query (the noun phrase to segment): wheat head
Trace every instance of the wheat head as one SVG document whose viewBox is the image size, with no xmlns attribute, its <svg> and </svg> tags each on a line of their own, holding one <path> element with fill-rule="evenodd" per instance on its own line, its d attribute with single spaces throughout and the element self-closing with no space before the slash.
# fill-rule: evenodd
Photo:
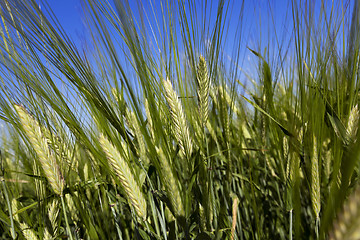
<svg viewBox="0 0 360 240">
<path fill-rule="evenodd" d="M 131 122 L 131 127 L 134 132 L 136 138 L 138 142 L 138 146 L 139 146 L 137 150 L 140 157 L 140 161 L 145 164 L 146 167 L 149 163 L 149 160 L 147 156 L 146 146 L 139 122 L 134 112 L 127 109 L 126 111 L 126 115 L 128 119 L 129 122 Z"/>
<path fill-rule="evenodd" d="M 187 125 L 185 115 L 177 94 L 174 90 L 170 81 L 168 79 L 163 81 L 166 94 L 166 99 L 168 104 L 170 108 L 172 120 L 174 126 L 173 128 L 174 134 L 180 146 L 180 148 L 184 156 L 188 159 L 190 158 L 192 151 L 192 141 L 190 135 L 189 129 Z"/>
<path fill-rule="evenodd" d="M 356 141 L 356 136 L 358 129 L 359 120 L 360 114 L 357 103 L 351 110 L 350 113 L 347 126 L 347 132 L 350 140 L 355 141 Z"/>
<path fill-rule="evenodd" d="M 102 148 L 105 152 L 110 165 L 111 165 L 114 172 L 119 178 L 122 185 L 127 195 L 128 199 L 130 203 L 133 207 L 138 216 L 145 220 L 146 216 L 146 201 L 142 193 L 140 188 L 135 180 L 132 172 L 127 163 L 120 153 L 112 144 L 108 139 L 101 135 L 99 141 Z"/>
<path fill-rule="evenodd" d="M 24 108 L 18 105 L 15 105 L 15 108 L 19 116 L 21 124 L 30 143 L 33 147 L 38 157 L 38 159 L 51 186 L 54 192 L 59 195 L 62 195 L 65 183 L 55 158 L 50 151 L 48 146 L 47 141 L 42 132 L 39 123 L 31 116 L 27 112 Z"/>
<path fill-rule="evenodd" d="M 33 230 L 29 227 L 29 225 L 24 222 L 19 224 L 23 234 L 26 240 L 37 240 L 38 238 L 35 234 Z"/>
<path fill-rule="evenodd" d="M 163 174 L 165 182 L 165 188 L 167 192 L 169 198 L 174 209 L 176 217 L 177 216 L 184 216 L 185 212 L 184 211 L 184 207 L 181 199 L 179 186 L 172 171 L 169 161 L 165 154 L 161 148 L 156 148 L 156 150 L 158 154 L 160 162 L 162 166 Z"/>
<path fill-rule="evenodd" d="M 312 207 L 317 219 L 319 219 L 319 215 L 321 206 L 320 184 L 319 169 L 319 163 L 317 145 L 317 140 L 315 136 L 314 135 L 313 150 L 313 151 L 311 159 L 311 195 Z"/>
<path fill-rule="evenodd" d="M 209 101 L 210 83 L 210 79 L 208 75 L 207 65 L 204 57 L 200 55 L 199 60 L 199 62 L 197 68 L 197 77 L 198 87 L 197 91 L 199 106 L 199 111 L 201 123 L 202 128 L 206 122 L 208 118 L 209 112 Z"/>
</svg>

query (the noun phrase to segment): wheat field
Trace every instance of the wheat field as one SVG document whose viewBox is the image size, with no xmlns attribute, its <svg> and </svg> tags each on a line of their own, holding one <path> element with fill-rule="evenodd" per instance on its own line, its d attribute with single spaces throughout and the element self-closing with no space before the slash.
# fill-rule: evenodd
<svg viewBox="0 0 360 240">
<path fill-rule="evenodd" d="M 0 119 L 1 129 L 0 152 L 0 239 L 206 239 L 360 239 L 360 164 L 359 117 L 360 7 L 358 1 L 327 1 L 289 0 L 285 20 L 289 23 L 284 32 L 277 32 L 275 23 L 264 24 L 267 31 L 258 36 L 246 35 L 248 6 L 253 1 L 200 1 L 186 0 L 138 1 L 138 8 L 124 0 L 82 0 L 83 20 L 88 32 L 88 44 L 81 48 L 61 26 L 49 2 L 0 0 Z M 269 19 L 283 17 L 273 13 L 273 5 L 269 0 L 266 8 Z M 244 56 L 244 51 L 253 60 L 249 63 Z M 264 1 L 254 1 L 257 8 Z M 236 28 L 233 37 L 228 31 Z"/>
</svg>

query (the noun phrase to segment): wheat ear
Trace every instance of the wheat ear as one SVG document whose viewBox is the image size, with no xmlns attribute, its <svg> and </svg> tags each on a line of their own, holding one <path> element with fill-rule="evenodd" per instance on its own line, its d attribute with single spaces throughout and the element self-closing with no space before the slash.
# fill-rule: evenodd
<svg viewBox="0 0 360 240">
<path fill-rule="evenodd" d="M 49 232 L 48 228 L 45 228 L 44 232 L 43 237 L 44 240 L 53 240 L 54 238 L 50 232 Z"/>
<path fill-rule="evenodd" d="M 46 176 L 54 192 L 59 195 L 62 195 L 65 183 L 55 158 L 51 153 L 48 147 L 47 141 L 41 132 L 41 128 L 38 122 L 31 116 L 27 112 L 24 108 L 18 105 L 15 105 L 15 108 L 20 118 L 20 121 L 27 137 L 28 137 L 30 143 L 33 147 L 37 155 Z"/>
<path fill-rule="evenodd" d="M 225 83 L 225 86 L 219 86 L 219 91 L 221 91 L 223 95 L 224 99 L 226 103 L 230 108 L 232 113 L 239 115 L 237 116 L 241 115 L 241 112 L 240 112 L 238 107 L 236 107 L 234 99 L 230 96 L 227 85 Z"/>
<path fill-rule="evenodd" d="M 36 240 L 38 239 L 34 232 L 25 222 L 21 222 L 18 212 L 18 201 L 14 198 L 11 203 L 12 213 L 13 211 L 13 216 L 14 220 L 18 222 L 21 230 L 26 240 Z"/>
<path fill-rule="evenodd" d="M 30 227 L 31 226 L 27 225 L 24 221 L 23 223 L 19 223 L 21 229 L 24 236 L 26 240 L 36 240 L 38 239 L 34 232 Z"/>
<path fill-rule="evenodd" d="M 170 81 L 168 79 L 163 81 L 166 94 L 166 98 L 168 105 L 169 105 L 174 126 L 173 128 L 174 134 L 180 146 L 180 148 L 184 156 L 188 159 L 190 158 L 192 151 L 192 143 L 188 127 L 186 122 L 185 115 L 177 94 L 174 90 Z"/>
<path fill-rule="evenodd" d="M 317 222 L 319 219 L 319 215 L 321 207 L 320 183 L 319 170 L 319 166 L 318 151 L 317 146 L 318 146 L 316 137 L 314 135 L 313 140 L 313 151 L 311 159 L 311 196 L 312 206 Z"/>
<path fill-rule="evenodd" d="M 56 199 L 54 199 L 50 204 L 49 203 L 47 207 L 48 209 L 48 215 L 52 229 L 54 237 L 55 236 L 57 235 L 59 230 L 58 226 L 59 214 L 60 214 L 59 201 Z"/>
<path fill-rule="evenodd" d="M 137 150 L 140 157 L 141 162 L 142 162 L 146 165 L 144 166 L 148 166 L 149 162 L 149 160 L 147 156 L 146 146 L 139 122 L 139 121 L 134 112 L 127 109 L 126 111 L 126 115 L 129 122 L 131 122 L 131 127 L 133 130 L 139 146 Z"/>
<path fill-rule="evenodd" d="M 207 121 L 209 113 L 209 101 L 210 83 L 210 79 L 208 75 L 207 65 L 204 57 L 200 55 L 199 59 L 199 62 L 197 68 L 197 77 L 198 87 L 197 91 L 199 107 L 199 111 L 201 123 L 202 128 Z"/>
<path fill-rule="evenodd" d="M 156 148 L 157 152 L 158 153 L 160 162 L 162 166 L 163 173 L 165 184 L 166 191 L 169 198 L 173 207 L 176 216 L 184 216 L 185 212 L 184 211 L 184 207 L 181 198 L 180 194 L 180 190 L 174 175 L 173 173 L 168 159 L 161 148 Z"/>
<path fill-rule="evenodd" d="M 145 220 L 146 216 L 146 201 L 134 177 L 132 172 L 127 163 L 118 150 L 110 143 L 108 139 L 101 135 L 99 140 L 102 147 L 106 154 L 106 156 L 114 172 L 119 178 L 122 185 L 127 195 L 128 199 L 130 203 L 133 207 L 138 216 Z"/>
<path fill-rule="evenodd" d="M 70 166 L 74 169 L 76 169 L 78 165 L 78 161 L 76 161 L 77 159 L 72 157 L 72 150 L 73 148 L 69 145 L 65 139 L 58 136 L 52 136 L 52 133 L 46 128 L 42 126 L 41 130 L 46 141 L 48 145 L 53 151 L 59 162 L 64 162 L 68 165 Z M 61 126 L 57 124 L 55 128 L 60 130 Z M 75 161 L 73 165 L 72 160 L 76 160 Z"/>
<path fill-rule="evenodd" d="M 356 136 L 358 128 L 359 119 L 360 113 L 358 107 L 358 105 L 356 105 L 351 109 L 350 113 L 347 126 L 347 132 L 350 140 L 355 141 L 356 141 Z"/>
</svg>

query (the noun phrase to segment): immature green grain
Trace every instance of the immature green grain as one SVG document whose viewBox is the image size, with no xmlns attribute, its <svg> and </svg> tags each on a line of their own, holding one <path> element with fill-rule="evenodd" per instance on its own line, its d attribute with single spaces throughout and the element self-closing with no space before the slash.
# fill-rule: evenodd
<svg viewBox="0 0 360 240">
<path fill-rule="evenodd" d="M 23 222 L 19 224 L 21 229 L 22 229 L 22 232 L 26 240 L 37 240 L 38 238 L 34 232 L 30 227 L 29 225 Z"/>
<path fill-rule="evenodd" d="M 41 130 L 45 138 L 48 145 L 53 151 L 57 157 L 59 161 L 66 163 L 74 169 L 76 169 L 78 165 L 78 163 L 77 158 L 73 158 L 72 155 L 72 147 L 67 142 L 67 140 L 56 135 L 56 136 L 51 133 L 47 128 L 43 127 L 42 126 Z M 56 129 L 60 129 L 61 127 L 58 123 L 55 127 Z"/>
<path fill-rule="evenodd" d="M 212 125 L 210 121 L 209 120 L 206 124 L 206 126 L 208 130 L 211 137 L 213 138 L 216 143 L 218 143 L 218 140 L 216 132 Z"/>
<path fill-rule="evenodd" d="M 354 193 L 350 196 L 348 200 L 344 205 L 344 207 L 342 211 L 334 222 L 333 227 L 329 235 L 329 240 L 344 240 L 342 239 L 351 240 L 356 240 L 360 239 L 360 187 L 357 188 Z"/>
<path fill-rule="evenodd" d="M 351 139 L 352 141 L 356 141 L 356 136 L 358 129 L 359 120 L 360 114 L 357 103 L 351 110 L 348 121 L 347 128 L 347 132 L 350 140 Z"/>
<path fill-rule="evenodd" d="M 199 226 L 201 229 L 201 231 L 204 231 L 206 228 L 206 219 L 205 210 L 203 206 L 202 207 L 201 203 L 198 204 L 199 210 Z"/>
<path fill-rule="evenodd" d="M 38 179 L 34 179 L 36 192 L 38 198 L 41 199 L 45 199 L 46 197 L 46 185 L 43 180 Z M 33 174 L 39 176 L 41 175 L 41 172 L 39 164 L 37 163 L 35 159 L 34 158 L 33 170 Z"/>
<path fill-rule="evenodd" d="M 218 108 L 222 110 L 219 111 L 222 111 L 221 117 L 222 117 L 223 130 L 225 138 L 227 142 L 228 145 L 230 141 L 230 120 L 228 112 L 228 107 L 226 102 L 225 95 L 226 90 L 224 88 L 220 87 L 218 89 L 219 97 L 220 101 L 219 102 Z"/>
<path fill-rule="evenodd" d="M 338 188 L 340 188 L 342 183 L 342 172 L 340 171 L 338 171 L 337 176 L 336 183 Z"/>
<path fill-rule="evenodd" d="M 228 88 L 225 84 L 224 88 L 223 86 L 219 86 L 219 91 L 221 91 L 224 97 L 224 99 L 227 105 L 230 107 L 231 111 L 235 114 L 240 115 L 239 107 L 238 109 L 235 105 L 235 104 L 234 100 L 231 97 L 228 90 Z"/>
<path fill-rule="evenodd" d="M 286 165 L 285 174 L 285 178 L 288 178 L 289 177 L 290 169 L 289 152 L 289 144 L 288 140 L 286 136 L 284 136 L 283 139 L 283 154 L 284 162 Z"/>
<path fill-rule="evenodd" d="M 322 155 L 321 153 L 322 158 L 322 160 L 321 158 L 323 164 L 322 164 L 324 171 L 324 177 L 326 180 L 327 183 L 330 179 L 331 173 L 331 158 L 332 160 L 331 153 L 332 155 L 331 150 L 329 146 L 331 142 L 330 138 L 328 138 L 324 140 L 322 146 Z M 329 187 L 330 189 L 330 186 Z"/>
<path fill-rule="evenodd" d="M 118 105 L 118 107 L 121 113 L 123 113 L 124 112 L 126 108 L 126 104 L 124 98 L 122 94 L 118 92 L 116 88 L 112 88 L 111 91 Z"/>
<path fill-rule="evenodd" d="M 18 212 L 17 214 L 18 208 L 18 201 L 15 199 L 14 198 L 11 202 L 11 206 L 13 214 L 13 217 L 16 222 L 18 222 L 18 223 L 23 234 L 26 240 L 29 240 L 38 239 L 34 232 L 26 223 L 22 222 L 21 221 Z"/>
<path fill-rule="evenodd" d="M 286 181 L 287 191 L 287 210 L 289 210 L 289 211 L 293 209 L 293 194 L 296 178 L 298 177 L 299 171 L 300 161 L 299 156 L 295 153 L 297 152 L 291 151 L 293 152 L 289 152 L 288 158 L 289 156 L 289 162 L 288 160 L 289 165 L 288 168 L 289 168 L 287 177 Z"/>
<path fill-rule="evenodd" d="M 24 108 L 18 105 L 14 106 L 18 113 L 22 126 L 27 137 L 30 143 L 33 147 L 37 155 L 46 176 L 54 192 L 59 195 L 62 195 L 64 187 L 65 182 L 59 169 L 59 167 L 54 156 L 50 151 L 48 147 L 47 141 L 42 132 L 39 123 L 31 116 L 27 112 Z"/>
<path fill-rule="evenodd" d="M 202 128 L 206 122 L 208 118 L 209 112 L 209 101 L 210 83 L 210 79 L 208 75 L 207 65 L 204 57 L 200 55 L 199 60 L 199 62 L 197 68 L 197 79 L 198 87 L 197 91 L 199 107 L 199 112 L 201 123 Z"/>
<path fill-rule="evenodd" d="M 17 213 L 18 209 L 18 201 L 14 198 L 11 202 L 11 206 L 12 210 L 13 218 L 15 221 L 20 222 L 19 214 Z"/>
<path fill-rule="evenodd" d="M 275 167 L 274 169 L 275 163 L 275 159 L 272 157 L 268 157 L 270 156 L 265 155 L 265 161 L 267 165 L 268 169 L 269 167 L 270 174 L 274 177 L 278 177 L 275 171 Z"/>
<path fill-rule="evenodd" d="M 146 153 L 147 153 L 146 148 L 146 147 L 142 131 L 141 130 L 138 119 L 133 111 L 131 111 L 127 109 L 126 112 L 126 116 L 128 120 L 128 124 L 132 126 L 131 127 L 134 132 L 136 139 L 138 142 L 139 147 L 138 148 L 138 153 L 142 162 L 147 166 L 149 164 L 149 160 Z"/>
<path fill-rule="evenodd" d="M 192 151 L 192 141 L 190 136 L 189 129 L 187 125 L 185 115 L 181 104 L 178 98 L 177 94 L 174 90 L 170 81 L 165 79 L 163 82 L 166 94 L 166 99 L 170 109 L 172 119 L 173 127 L 174 134 L 180 146 L 180 148 L 184 156 L 188 159 L 190 158 Z"/>
<path fill-rule="evenodd" d="M 204 126 L 199 125 L 202 124 L 197 120 L 199 119 L 194 119 L 198 116 L 193 116 L 192 118 L 193 122 L 193 126 L 192 124 L 193 130 L 194 140 L 196 140 L 196 144 L 201 143 L 204 141 L 204 129 L 205 123 Z M 204 155 L 204 149 L 201 149 L 201 154 Z"/>
<path fill-rule="evenodd" d="M 311 195 L 312 207 L 316 217 L 316 219 L 319 219 L 319 215 L 321 206 L 320 191 L 320 187 L 319 166 L 319 161 L 318 157 L 317 140 L 315 136 L 313 138 L 313 151 L 311 159 Z"/>
<path fill-rule="evenodd" d="M 45 240 L 53 240 L 54 238 L 49 231 L 48 228 L 45 228 L 43 238 Z"/>
<path fill-rule="evenodd" d="M 71 217 L 71 218 L 75 224 L 80 221 L 79 217 L 78 216 L 77 209 L 75 203 L 71 194 L 65 194 L 66 204 Z"/>
<path fill-rule="evenodd" d="M 59 212 L 60 214 L 59 201 L 56 199 L 55 199 L 49 204 L 48 205 L 48 215 L 52 229 L 54 237 L 55 236 L 58 234 L 59 227 L 58 229 Z"/>
<path fill-rule="evenodd" d="M 169 198 L 174 209 L 176 217 L 177 216 L 184 216 L 185 212 L 184 213 L 184 208 L 180 193 L 180 189 L 177 181 L 174 175 L 169 162 L 169 159 L 165 154 L 161 148 L 156 148 L 158 154 L 162 169 L 164 178 L 166 191 Z"/>
<path fill-rule="evenodd" d="M 246 122 L 243 122 L 240 128 L 241 130 L 241 136 L 242 136 L 244 140 L 242 141 L 241 142 L 241 148 L 244 149 L 246 149 L 248 145 L 248 142 L 250 142 L 252 138 L 249 132 L 249 130 L 247 126 Z M 254 155 L 254 151 L 244 150 L 242 150 L 243 154 L 246 155 L 250 156 Z"/>
<path fill-rule="evenodd" d="M 122 102 L 122 100 L 116 88 L 111 88 L 111 92 L 115 99 L 118 103 Z"/>
<path fill-rule="evenodd" d="M 128 199 L 130 203 L 133 207 L 138 216 L 145 220 L 146 216 L 146 201 L 142 193 L 140 188 L 135 180 L 134 176 L 132 172 L 127 163 L 118 150 L 102 135 L 101 135 L 99 140 L 102 147 L 106 154 L 106 156 L 114 172 L 119 178 L 122 185 L 127 195 Z"/>
<path fill-rule="evenodd" d="M 219 106 L 218 101 L 219 96 L 218 93 L 218 87 L 212 86 L 210 88 L 209 94 L 212 100 L 213 104 L 216 104 L 214 105 Z"/>
</svg>

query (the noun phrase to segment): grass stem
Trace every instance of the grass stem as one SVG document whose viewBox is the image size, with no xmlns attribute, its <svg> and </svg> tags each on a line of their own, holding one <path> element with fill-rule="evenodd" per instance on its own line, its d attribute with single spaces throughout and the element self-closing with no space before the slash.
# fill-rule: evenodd
<svg viewBox="0 0 360 240">
<path fill-rule="evenodd" d="M 69 237 L 71 239 L 69 240 L 73 240 L 73 238 L 70 226 L 69 224 L 67 215 L 66 210 L 66 206 L 65 204 L 63 195 L 60 195 L 61 200 L 62 204 L 63 214 L 64 212 L 64 217 L 66 225 L 66 229 Z"/>
</svg>

